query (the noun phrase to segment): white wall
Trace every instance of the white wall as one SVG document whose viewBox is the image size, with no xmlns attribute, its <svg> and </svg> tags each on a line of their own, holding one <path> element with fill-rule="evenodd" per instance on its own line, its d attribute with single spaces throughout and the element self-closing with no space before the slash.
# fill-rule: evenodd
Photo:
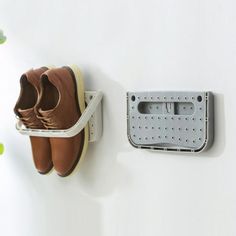
<svg viewBox="0 0 236 236">
<path fill-rule="evenodd" d="M 236 236 L 236 156 L 235 145 L 236 123 L 235 89 L 236 67 L 236 17 L 235 12 L 236 2 L 232 0 L 121 0 L 117 1 L 107 0 L 43 0 L 39 1 L 25 0 L 18 1 L 8 0 L 0 0 L 0 28 L 4 29 L 8 40 L 4 45 L 0 45 L 0 141 L 4 143 L 6 148 L 4 156 L 0 157 L 0 236 L 46 236 L 50 235 L 115 236 Z M 84 73 L 87 89 L 96 89 L 104 91 L 104 133 L 101 141 L 90 146 L 86 159 L 79 173 L 70 178 L 60 178 L 54 173 L 49 176 L 40 176 L 33 167 L 28 137 L 19 135 L 14 128 L 15 120 L 13 108 L 19 92 L 19 79 L 21 74 L 30 68 L 51 64 L 58 66 L 67 65 L 72 63 L 78 64 Z M 215 93 L 216 113 L 216 139 L 213 148 L 208 152 L 197 155 L 188 154 L 184 155 L 157 153 L 134 149 L 128 142 L 126 136 L 126 92 L 139 90 L 210 90 Z"/>
</svg>

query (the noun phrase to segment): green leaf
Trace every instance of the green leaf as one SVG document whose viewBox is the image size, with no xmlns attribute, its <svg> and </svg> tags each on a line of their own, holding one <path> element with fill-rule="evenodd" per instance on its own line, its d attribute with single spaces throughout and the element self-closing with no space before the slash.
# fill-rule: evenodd
<svg viewBox="0 0 236 236">
<path fill-rule="evenodd" d="M 0 30 L 0 44 L 3 44 L 6 40 L 6 36 L 5 38 L 4 34 L 2 30 Z"/>
</svg>

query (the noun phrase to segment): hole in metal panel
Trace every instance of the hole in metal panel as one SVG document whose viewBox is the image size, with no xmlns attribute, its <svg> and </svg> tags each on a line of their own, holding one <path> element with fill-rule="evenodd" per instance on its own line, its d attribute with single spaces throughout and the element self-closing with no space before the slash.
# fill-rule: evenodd
<svg viewBox="0 0 236 236">
<path fill-rule="evenodd" d="M 138 111 L 142 114 L 163 114 L 182 115 L 192 115 L 194 112 L 194 104 L 191 102 L 140 102 L 138 105 Z"/>
</svg>

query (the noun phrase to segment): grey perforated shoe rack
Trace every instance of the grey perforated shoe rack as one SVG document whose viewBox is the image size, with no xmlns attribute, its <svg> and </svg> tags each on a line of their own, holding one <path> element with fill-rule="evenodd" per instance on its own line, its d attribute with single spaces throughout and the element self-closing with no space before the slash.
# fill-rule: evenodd
<svg viewBox="0 0 236 236">
<path fill-rule="evenodd" d="M 127 134 L 129 140 L 133 147 L 147 149 L 167 151 L 200 152 L 210 147 L 213 142 L 214 109 L 213 94 L 210 92 L 127 92 Z"/>
</svg>

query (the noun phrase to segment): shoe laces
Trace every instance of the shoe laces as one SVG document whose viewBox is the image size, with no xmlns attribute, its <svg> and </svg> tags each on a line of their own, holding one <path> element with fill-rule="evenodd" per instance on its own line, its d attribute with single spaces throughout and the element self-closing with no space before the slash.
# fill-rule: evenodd
<svg viewBox="0 0 236 236">
<path fill-rule="evenodd" d="M 25 126 L 29 128 L 35 129 L 39 128 L 40 125 L 38 120 L 36 118 L 32 117 L 21 117 L 20 119 Z"/>
<path fill-rule="evenodd" d="M 57 127 L 55 122 L 54 121 L 53 117 L 48 117 L 37 115 L 37 118 L 40 119 L 40 120 L 46 129 L 56 129 L 59 127 Z"/>
</svg>

